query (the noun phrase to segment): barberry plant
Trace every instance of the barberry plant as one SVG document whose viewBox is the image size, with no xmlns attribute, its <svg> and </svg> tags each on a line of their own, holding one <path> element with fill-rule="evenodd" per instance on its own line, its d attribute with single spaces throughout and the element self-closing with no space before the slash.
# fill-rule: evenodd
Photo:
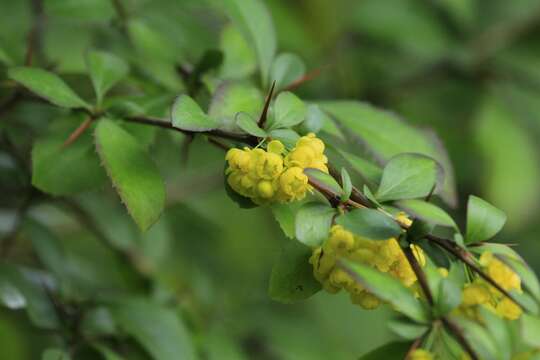
<svg viewBox="0 0 540 360">
<path fill-rule="evenodd" d="M 84 277 L 73 264 L 63 262 L 62 246 L 40 221 L 27 216 L 30 207 L 43 202 L 59 203 L 115 251 L 115 261 L 134 263 L 138 270 L 132 282 L 148 286 L 149 265 L 118 240 L 111 240 L 80 205 L 77 193 L 111 184 L 142 233 L 150 229 L 162 215 L 167 199 L 163 170 L 156 165 L 149 150 L 158 130 L 183 133 L 184 137 L 178 157 L 189 156 L 191 142 L 201 140 L 223 151 L 223 189 L 240 208 L 269 208 L 289 240 L 273 267 L 269 283 L 269 296 L 278 302 L 291 303 L 305 300 L 322 290 L 329 293 L 347 292 L 352 306 L 370 309 L 387 306 L 396 313 L 389 326 L 399 339 L 360 357 L 366 359 L 540 359 L 540 282 L 525 262 L 509 245 L 489 241 L 502 229 L 506 221 L 505 213 L 478 197 L 469 196 L 465 231 L 461 229 L 443 207 L 457 207 L 453 168 L 438 138 L 401 120 L 396 114 L 353 100 L 305 100 L 294 92 L 314 75 L 296 54 L 278 53 L 271 16 L 260 0 L 225 0 L 214 5 L 230 20 L 221 32 L 220 50 L 204 49 L 196 60 L 180 62 L 178 51 L 161 34 L 129 12 L 120 0 L 111 2 L 115 32 L 102 34 L 110 48 L 85 52 L 85 80 L 93 90 L 72 88 L 57 72 L 57 64 L 45 58 L 38 34 L 43 23 L 43 8 L 38 8 L 24 58 L 0 51 L 8 89 L 0 111 L 8 116 L 2 129 L 5 150 L 15 162 L 23 193 L 17 209 L 15 225 L 1 243 L 2 256 L 10 261 L 1 263 L 0 292 L 2 303 L 10 309 L 24 308 L 35 325 L 61 335 L 58 347 L 46 350 L 45 358 L 77 358 L 78 351 L 89 347 L 109 360 L 132 354 L 121 346 L 124 335 L 136 340 L 148 355 L 157 359 L 194 359 L 205 353 L 205 344 L 195 344 L 177 315 L 167 307 L 101 290 L 99 284 L 92 284 L 88 293 L 81 292 Z M 30 168 L 20 150 L 28 139 L 16 125 L 18 104 L 42 106 L 57 118 L 37 140 L 32 139 Z M 21 231 L 31 242 L 32 253 L 43 267 L 27 268 L 14 250 Z M 152 323 L 159 325 L 159 334 L 149 330 Z"/>
</svg>

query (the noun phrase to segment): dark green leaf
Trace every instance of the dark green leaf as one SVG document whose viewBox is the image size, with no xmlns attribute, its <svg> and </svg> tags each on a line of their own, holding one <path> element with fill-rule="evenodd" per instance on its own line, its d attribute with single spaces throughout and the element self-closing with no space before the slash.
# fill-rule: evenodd
<svg viewBox="0 0 540 360">
<path fill-rule="evenodd" d="M 223 3 L 235 24 L 242 32 L 244 36 L 256 53 L 259 65 L 263 85 L 267 84 L 269 77 L 269 72 L 276 50 L 276 37 L 271 17 L 263 2 L 259 0 L 225 0 Z"/>
<path fill-rule="evenodd" d="M 244 130 L 247 133 L 256 137 L 265 138 L 267 135 L 265 131 L 259 127 L 256 120 L 252 118 L 248 113 L 241 112 L 236 115 L 236 123 L 240 129 Z"/>
<path fill-rule="evenodd" d="M 95 131 L 97 151 L 112 182 L 131 216 L 143 231 L 147 230 L 159 217 L 163 209 L 165 201 L 165 186 L 162 178 L 157 168 L 143 147 L 137 142 L 135 138 L 110 119 L 100 119 Z"/>
<path fill-rule="evenodd" d="M 198 132 L 203 132 L 217 128 L 219 124 L 218 121 L 205 114 L 198 104 L 190 97 L 187 95 L 180 95 L 173 105 L 171 114 L 172 120 L 172 125 L 177 128 L 182 130 Z"/>
<path fill-rule="evenodd" d="M 122 59 L 114 55 L 100 51 L 90 51 L 87 55 L 87 65 L 97 98 L 97 103 L 101 104 L 103 98 L 107 91 L 113 87 L 118 82 L 124 78 L 128 74 L 129 68 L 128 64 Z"/>
<path fill-rule="evenodd" d="M 296 241 L 289 241 L 283 249 L 272 270 L 269 287 L 269 295 L 274 300 L 285 303 L 291 303 L 307 299 L 316 293 L 321 289 L 321 285 L 313 276 L 313 271 L 312 266 L 308 263 L 312 252 L 310 248 Z"/>
<path fill-rule="evenodd" d="M 282 128 L 288 128 L 299 124 L 305 119 L 307 112 L 307 107 L 297 96 L 290 92 L 282 92 L 277 97 L 274 104 L 274 113 L 275 119 L 271 129 Z"/>
<path fill-rule="evenodd" d="M 317 203 L 307 203 L 302 206 L 296 215 L 295 224 L 295 235 L 298 240 L 308 246 L 317 246 L 327 239 L 333 218 L 335 214 L 335 210 L 327 204 Z"/>
<path fill-rule="evenodd" d="M 300 57 L 294 54 L 288 53 L 283 53 L 276 57 L 272 65 L 270 73 L 270 81 L 276 81 L 276 88 L 280 89 L 290 84 L 294 81 L 300 79 L 304 75 L 305 71 L 305 65 Z"/>
<path fill-rule="evenodd" d="M 418 198 L 427 196 L 433 190 L 442 174 L 442 170 L 434 160 L 426 156 L 419 154 L 406 153 L 395 156 L 387 163 L 383 171 L 381 182 L 375 196 L 381 202 L 385 201 Z"/>
<path fill-rule="evenodd" d="M 311 184 L 316 188 L 321 189 L 334 196 L 339 198 L 343 192 L 341 187 L 333 177 L 328 174 L 317 169 L 309 168 L 305 168 L 304 172 L 308 177 Z"/>
<path fill-rule="evenodd" d="M 39 96 L 44 98 L 58 106 L 69 108 L 81 108 L 90 109 L 90 105 L 83 100 L 57 75 L 42 69 L 26 67 L 16 67 L 9 69 L 8 74 L 11 79 L 18 82 Z"/>
<path fill-rule="evenodd" d="M 433 229 L 433 225 L 424 221 L 419 219 L 415 219 L 412 224 L 407 231 L 407 238 L 412 244 L 426 237 Z"/>
<path fill-rule="evenodd" d="M 385 240 L 390 238 L 397 237 L 401 234 L 402 230 L 395 220 L 380 211 L 366 208 L 362 208 L 358 209 L 355 209 L 336 218 L 336 223 L 342 225 L 343 227 L 359 236 L 374 240 Z"/>
<path fill-rule="evenodd" d="M 115 320 L 123 331 L 135 338 L 148 352 L 153 358 L 163 360 L 174 360 L 181 359 L 192 360 L 196 358 L 193 344 L 187 331 L 178 314 L 174 311 L 145 300 L 126 300 L 116 306 L 111 306 L 111 311 Z"/>
<path fill-rule="evenodd" d="M 474 196 L 470 196 L 467 209 L 467 227 L 466 242 L 469 243 L 484 241 L 489 239 L 496 235 L 503 227 L 506 221 L 506 214 L 484 200 Z"/>
<path fill-rule="evenodd" d="M 381 346 L 360 357 L 358 360 L 371 360 L 394 359 L 403 359 L 406 355 L 411 345 L 410 343 L 406 342 L 392 342 Z"/>
<path fill-rule="evenodd" d="M 44 351 L 41 358 L 43 360 L 70 360 L 71 358 L 67 352 L 63 350 L 54 348 L 49 348 Z"/>
</svg>

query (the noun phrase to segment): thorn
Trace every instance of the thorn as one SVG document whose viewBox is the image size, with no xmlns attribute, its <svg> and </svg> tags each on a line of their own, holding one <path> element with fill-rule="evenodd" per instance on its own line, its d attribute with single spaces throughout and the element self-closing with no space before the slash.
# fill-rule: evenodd
<svg viewBox="0 0 540 360">
<path fill-rule="evenodd" d="M 293 90 L 297 88 L 306 82 L 307 82 L 314 79 L 320 75 L 324 69 L 328 67 L 329 66 L 323 66 L 323 67 L 315 69 L 301 77 L 295 80 L 286 86 L 282 91 L 289 91 Z"/>
<path fill-rule="evenodd" d="M 267 118 L 267 114 L 270 102 L 273 96 L 274 89 L 275 87 L 276 81 L 274 80 L 265 101 L 264 107 L 260 117 L 258 121 L 258 126 L 262 129 Z"/>
<path fill-rule="evenodd" d="M 76 141 L 85 131 L 88 128 L 92 121 L 92 117 L 88 117 L 71 133 L 65 141 L 62 146 L 62 150 L 66 148 Z"/>
</svg>

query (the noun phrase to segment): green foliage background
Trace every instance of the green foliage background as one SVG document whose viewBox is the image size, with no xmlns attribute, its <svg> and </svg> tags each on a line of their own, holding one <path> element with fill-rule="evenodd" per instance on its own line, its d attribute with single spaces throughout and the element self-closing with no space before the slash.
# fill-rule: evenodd
<svg viewBox="0 0 540 360">
<path fill-rule="evenodd" d="M 14 260 L 28 267 L 45 266 L 61 278 L 72 301 L 91 299 L 100 288 L 138 295 L 120 296 L 108 314 L 67 303 L 55 304 L 68 315 L 73 345 L 83 339 L 96 339 L 82 347 L 80 358 L 95 358 L 108 352 L 100 348 L 117 328 L 110 328 L 109 314 L 131 339 L 116 345 L 134 359 L 146 358 L 145 350 L 162 359 L 177 358 L 174 351 L 183 345 L 176 339 L 192 337 L 195 347 L 209 359 L 351 359 L 392 339 L 384 321 L 390 317 L 387 308 L 368 312 L 351 305 L 346 296 L 321 293 L 301 304 L 281 305 L 267 298 L 268 279 L 273 263 L 287 240 L 268 209 L 242 210 L 226 196 L 223 186 L 223 153 L 197 138 L 190 146 L 187 163 L 182 160 L 184 136 L 137 125 L 127 128 L 144 146 L 148 146 L 167 185 L 166 211 L 152 228 L 142 235 L 118 200 L 99 164 L 82 160 L 80 169 L 46 149 L 63 142 L 81 120 L 45 104 L 27 101 L 0 116 L 1 149 L 0 154 L 0 233 L 9 235 L 26 186 L 26 176 L 16 162 L 27 162 L 35 139 L 48 166 L 33 169 L 42 185 L 61 196 L 50 198 L 35 193 L 31 209 L 9 257 L 0 261 L 0 290 Z M 361 99 L 398 113 L 412 123 L 436 131 L 447 148 L 455 170 L 460 203 L 452 213 L 463 225 L 467 194 L 477 194 L 508 213 L 508 225 L 496 240 L 512 243 L 536 271 L 540 271 L 538 205 L 540 201 L 540 111 L 540 32 L 540 7 L 537 1 L 469 0 L 337 0 L 267 1 L 275 24 L 280 49 L 300 54 L 309 70 L 320 69 L 320 75 L 299 88 L 298 94 L 307 99 Z M 207 50 L 220 48 L 220 32 L 226 21 L 218 0 L 122 0 L 132 22 L 126 25 L 112 0 L 44 0 L 42 35 L 35 62 L 47 62 L 85 99 L 93 98 L 92 84 L 86 75 L 85 53 L 90 49 L 104 49 L 126 56 L 134 74 L 122 87 L 143 87 L 149 96 L 130 104 L 164 112 L 184 86 L 171 64 L 187 66 L 196 63 Z M 47 293 L 30 294 L 31 322 L 26 312 L 0 308 L 0 359 L 39 359 L 44 349 L 60 347 L 55 331 L 36 330 L 36 323 L 47 327 L 59 321 L 58 309 L 49 309 Z M 37 2 L 0 0 L 0 62 L 22 64 Z M 232 77 L 253 71 L 253 62 L 226 61 L 222 70 Z M 85 159 L 94 140 L 88 131 L 73 145 L 80 159 Z M 11 96 L 3 65 L 0 78 L 0 100 Z M 122 33 L 127 31 L 135 39 L 136 55 L 128 51 Z M 8 147 L 13 145 L 28 158 L 14 159 L 8 156 Z M 80 191 L 83 181 L 102 184 L 97 190 Z M 31 248 L 44 246 L 47 258 L 37 258 Z M 65 178 L 47 177 L 51 172 L 66 173 Z M 85 214 L 90 214 L 95 224 L 86 225 Z M 190 358 L 188 349 L 182 358 Z"/>
</svg>

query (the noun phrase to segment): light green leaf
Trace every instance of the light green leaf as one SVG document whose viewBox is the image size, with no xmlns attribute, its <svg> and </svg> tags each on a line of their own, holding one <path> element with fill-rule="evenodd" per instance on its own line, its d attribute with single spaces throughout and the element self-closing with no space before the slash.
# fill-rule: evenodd
<svg viewBox="0 0 540 360">
<path fill-rule="evenodd" d="M 187 95 L 180 95 L 176 100 L 173 105 L 171 114 L 173 126 L 179 129 L 188 131 L 201 132 L 212 130 L 218 127 L 219 123 L 214 119 L 204 113 L 204 112 L 196 102 L 192 98 Z"/>
<path fill-rule="evenodd" d="M 103 97 L 113 86 L 127 75 L 129 71 L 129 66 L 124 60 L 112 54 L 100 51 L 90 51 L 86 56 L 87 66 L 97 98 L 97 103 L 101 104 Z"/>
<path fill-rule="evenodd" d="M 409 319 L 400 318 L 400 319 L 391 320 L 388 325 L 389 329 L 394 333 L 402 338 L 406 340 L 414 340 L 426 333 L 429 328 L 426 324 L 418 324 L 409 320 Z"/>
<path fill-rule="evenodd" d="M 390 217 L 377 210 L 365 208 L 359 208 L 346 213 L 336 218 L 336 223 L 359 236 L 374 240 L 384 240 L 399 236 L 402 231 L 397 222 Z"/>
<path fill-rule="evenodd" d="M 492 360 L 498 359 L 497 347 L 493 339 L 488 332 L 489 331 L 478 323 L 463 317 L 452 317 L 452 318 L 462 330 L 465 337 L 476 353 L 479 359 Z"/>
<path fill-rule="evenodd" d="M 441 176 L 442 170 L 434 160 L 423 155 L 406 153 L 393 157 L 386 165 L 383 171 L 381 182 L 375 196 L 380 202 L 387 201 L 425 197 L 433 190 Z"/>
<path fill-rule="evenodd" d="M 165 186 L 157 168 L 143 147 L 138 143 L 134 137 L 110 119 L 100 119 L 95 132 L 97 151 L 112 182 L 131 216 L 143 231 L 147 230 L 159 217 L 164 207 L 165 199 Z"/>
<path fill-rule="evenodd" d="M 327 239 L 333 218 L 335 214 L 335 210 L 327 204 L 317 203 L 306 203 L 300 208 L 296 216 L 295 223 L 296 224 L 295 231 L 296 238 L 301 242 L 309 246 L 317 246 Z"/>
<path fill-rule="evenodd" d="M 47 193 L 55 195 L 71 195 L 100 186 L 106 181 L 106 175 L 100 165 L 98 156 L 96 154 L 90 129 L 86 130 L 79 138 L 67 147 L 62 146 L 69 136 L 81 123 L 82 117 L 69 117 L 52 122 L 46 136 L 36 141 L 32 150 L 32 184 L 37 188 Z"/>
<path fill-rule="evenodd" d="M 457 282 L 450 278 L 442 278 L 439 283 L 436 308 L 439 315 L 446 315 L 459 306 L 462 300 L 462 292 L 460 287 Z"/>
<path fill-rule="evenodd" d="M 321 107 L 335 118 L 345 128 L 341 129 L 345 136 L 356 140 L 360 139 L 373 154 L 382 162 L 386 161 L 395 156 L 402 153 L 419 153 L 431 157 L 441 164 L 444 170 L 444 185 L 439 189 L 441 197 L 452 206 L 457 202 L 453 169 L 447 154 L 436 139 L 432 136 L 404 123 L 400 118 L 393 113 L 378 109 L 366 103 L 351 101 L 329 101 L 320 103 Z"/>
<path fill-rule="evenodd" d="M 540 317 L 534 316 L 527 314 L 523 314 L 520 321 L 521 325 L 521 335 L 524 342 L 528 345 L 533 347 L 540 348 Z"/>
<path fill-rule="evenodd" d="M 507 218 L 505 213 L 487 202 L 475 196 L 470 196 L 469 198 L 467 210 L 467 223 L 466 242 L 469 243 L 484 241 L 489 239 L 496 235 L 503 227 Z"/>
<path fill-rule="evenodd" d="M 451 227 L 457 229 L 457 226 L 455 222 L 444 210 L 437 206 L 431 203 L 421 200 L 413 199 L 408 200 L 403 200 L 398 202 L 398 206 L 403 209 L 412 216 L 417 217 L 432 224 L 437 225 Z"/>
<path fill-rule="evenodd" d="M 274 104 L 274 112 L 275 120 L 272 126 L 273 129 L 278 128 L 285 128 L 292 127 L 299 124 L 305 119 L 307 112 L 307 107 L 297 96 L 290 92 L 281 92 L 278 96 Z"/>
<path fill-rule="evenodd" d="M 131 40 L 138 53 L 146 60 L 147 58 L 161 62 L 170 62 L 172 63 L 180 61 L 182 57 L 177 46 L 166 36 L 149 25 L 147 22 L 139 20 L 130 20 L 127 27 L 128 32 Z"/>
<path fill-rule="evenodd" d="M 347 152 L 340 149 L 338 149 L 339 153 L 347 160 L 354 170 L 355 170 L 368 182 L 373 185 L 379 184 L 382 177 L 383 170 L 378 166 L 356 155 Z"/>
<path fill-rule="evenodd" d="M 27 67 L 16 67 L 8 69 L 8 75 L 11 79 L 20 83 L 31 91 L 35 93 L 39 96 L 46 99 L 55 105 L 68 108 L 81 108 L 90 109 L 90 105 L 83 100 L 57 75 L 42 69 Z"/>
<path fill-rule="evenodd" d="M 349 199 L 352 192 L 352 182 L 349 174 L 346 169 L 347 168 L 342 168 L 341 173 L 341 178 L 343 190 L 343 193 L 341 197 L 341 201 L 346 201 Z"/>
<path fill-rule="evenodd" d="M 236 115 L 236 122 L 237 126 L 249 134 L 260 138 L 264 138 L 267 136 L 266 131 L 260 128 L 257 123 L 255 119 L 252 118 L 248 113 L 241 112 Z"/>
<path fill-rule="evenodd" d="M 270 15 L 264 4 L 261 0 L 225 0 L 223 3 L 234 23 L 241 31 L 248 42 L 252 47 L 257 55 L 263 86 L 267 84 L 269 79 L 269 72 L 276 50 L 276 37 L 273 23 Z"/>
<path fill-rule="evenodd" d="M 305 121 L 301 124 L 306 133 L 312 132 L 317 134 L 321 130 L 326 123 L 332 121 L 328 117 L 320 108 L 317 104 L 309 104 L 307 107 L 307 112 Z"/>
<path fill-rule="evenodd" d="M 221 68 L 221 77 L 224 78 L 240 79 L 249 76 L 256 70 L 257 62 L 255 54 L 249 46 L 238 29 L 231 25 L 227 25 L 222 31 L 220 41 L 220 47 L 224 54 L 224 61 Z"/>
<path fill-rule="evenodd" d="M 288 149 L 292 149 L 293 148 L 300 137 L 297 132 L 294 131 L 290 129 L 277 129 L 275 130 L 271 130 L 269 134 L 272 139 L 278 140 L 282 142 Z"/>
<path fill-rule="evenodd" d="M 175 360 L 180 359 L 193 360 L 196 358 L 193 344 L 188 333 L 177 312 L 148 301 L 140 299 L 132 299 L 111 307 L 111 312 L 115 320 L 121 329 L 134 338 L 144 347 L 153 358 L 163 360 Z"/>
<path fill-rule="evenodd" d="M 275 203 L 271 205 L 271 209 L 274 216 L 276 220 L 279 224 L 282 230 L 287 237 L 294 240 L 295 234 L 295 223 L 296 213 L 299 207 L 297 202 L 295 203 L 287 204 L 283 204 Z"/>
<path fill-rule="evenodd" d="M 284 303 L 291 303 L 307 299 L 316 293 L 321 289 L 321 285 L 313 276 L 313 271 L 312 266 L 308 263 L 312 252 L 310 248 L 296 241 L 289 241 L 285 246 L 276 262 L 274 264 L 271 275 L 269 286 L 269 294 L 272 299 Z"/>
<path fill-rule="evenodd" d="M 372 293 L 381 299 L 391 304 L 397 311 L 402 313 L 408 317 L 420 323 L 425 323 L 428 319 L 428 313 L 422 302 L 418 301 L 411 290 L 407 288 L 398 280 L 389 275 L 367 265 L 361 263 L 357 263 L 342 259 L 338 261 L 338 265 L 350 275 L 359 283 L 365 287 Z"/>
<path fill-rule="evenodd" d="M 270 81 L 276 81 L 276 88 L 280 89 L 290 84 L 294 81 L 300 79 L 305 73 L 305 65 L 301 58 L 298 55 L 289 53 L 283 53 L 277 56 L 272 65 L 270 73 Z"/>
<path fill-rule="evenodd" d="M 310 168 L 305 168 L 304 172 L 308 177 L 311 184 L 313 184 L 316 188 L 321 189 L 334 196 L 339 197 L 343 194 L 342 188 L 332 176 L 318 169 Z"/>
</svg>

